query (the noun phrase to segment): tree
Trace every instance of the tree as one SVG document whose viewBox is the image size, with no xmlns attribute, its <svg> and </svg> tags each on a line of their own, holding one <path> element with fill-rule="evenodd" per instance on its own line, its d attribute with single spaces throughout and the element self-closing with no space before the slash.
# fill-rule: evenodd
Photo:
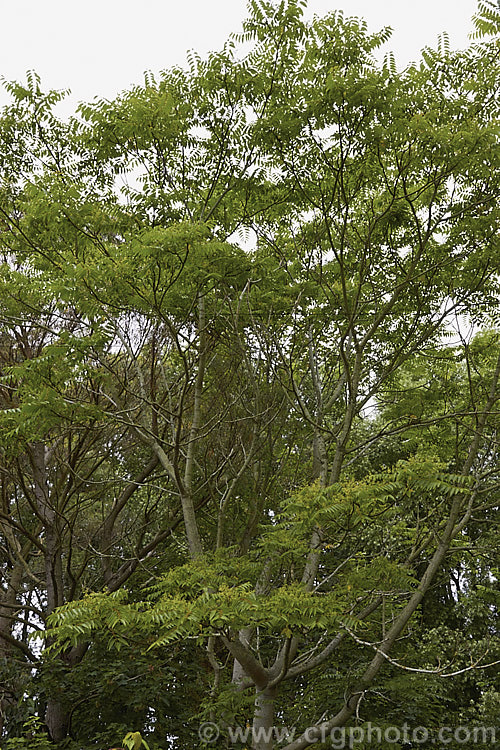
<svg viewBox="0 0 500 750">
<path fill-rule="evenodd" d="M 279 720 L 299 729 L 286 750 L 306 748 L 365 715 L 383 720 L 418 715 L 422 680 L 437 695 L 443 680 L 483 673 L 498 659 L 498 643 L 487 602 L 494 592 L 494 560 L 484 557 L 486 527 L 492 538 L 497 497 L 498 333 L 490 323 L 498 302 L 498 103 L 498 42 L 487 38 L 464 52 L 450 52 L 444 36 L 438 50 L 424 50 L 422 64 L 399 72 L 390 58 L 377 66 L 372 54 L 390 33 L 369 34 L 364 22 L 334 13 L 306 24 L 299 1 L 272 3 L 254 0 L 242 34 L 204 62 L 193 54 L 188 72 L 176 68 L 110 101 L 80 106 L 79 117 L 64 126 L 50 112 L 57 95 L 44 95 L 34 75 L 27 86 L 9 85 L 15 102 L 2 118 L 2 167 L 11 176 L 2 185 L 4 397 L 1 421 L 5 450 L 3 532 L 5 540 L 5 611 L 29 611 L 36 596 L 39 619 L 48 620 L 46 664 L 57 658 L 65 675 L 65 695 L 46 678 L 47 724 L 53 740 L 64 739 L 73 714 L 88 700 L 84 685 L 107 644 L 114 665 L 139 646 L 145 666 L 157 650 L 165 671 L 147 684 L 173 685 L 192 712 L 230 726 L 252 719 L 254 750 L 273 748 L 272 726 Z M 205 700 L 180 689 L 170 650 L 183 645 L 186 674 L 201 660 Z M 5 619 L 2 640 L 34 664 L 25 639 L 36 622 L 24 617 L 23 635 Z M 161 708 L 141 695 L 141 728 L 161 727 Z M 179 747 L 194 746 L 183 716 L 173 734 Z M 402 683 L 408 699 L 391 712 L 379 696 L 395 695 Z M 70 728 L 77 740 L 89 741 L 93 727 Z M 461 343 L 449 345 L 450 327 L 458 318 Z M 470 321 L 484 332 L 470 342 L 463 332 Z M 478 678 L 471 694 L 479 707 L 486 693 Z M 453 656 L 446 647 L 461 630 L 466 634 Z M 238 41 L 254 44 L 245 58 L 238 57 Z M 114 723 L 120 712 L 102 712 L 101 722 Z M 475 579 L 485 594 L 471 594 Z"/>
</svg>

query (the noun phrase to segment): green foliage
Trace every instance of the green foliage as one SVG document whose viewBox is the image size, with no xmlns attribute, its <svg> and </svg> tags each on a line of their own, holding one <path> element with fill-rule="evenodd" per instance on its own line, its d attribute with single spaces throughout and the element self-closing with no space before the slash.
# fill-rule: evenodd
<svg viewBox="0 0 500 750">
<path fill-rule="evenodd" d="M 498 193 L 498 10 L 485 0 L 474 18 L 476 44 L 456 52 L 443 33 L 436 49 L 425 48 L 421 62 L 400 71 L 392 54 L 378 65 L 373 54 L 390 37 L 390 28 L 372 34 L 363 20 L 334 12 L 307 22 L 302 0 L 252 0 L 242 31 L 205 59 L 190 53 L 187 68 L 163 71 L 115 98 L 80 105 L 76 117 L 62 123 L 53 111 L 63 92 L 44 92 L 35 72 L 23 84 L 3 82 L 12 100 L 0 116 L 0 574 L 1 713 L 10 746 L 34 750 L 60 743 L 88 750 L 122 741 L 127 750 L 191 750 L 198 742 L 196 721 L 220 721 L 223 727 L 262 719 L 260 700 L 270 700 L 280 721 L 298 728 L 339 711 L 344 720 L 389 724 L 483 721 L 496 714 L 500 685 L 487 660 L 498 661 L 498 568 Z M 45 716 L 52 742 L 35 727 L 30 738 L 15 737 L 28 712 Z"/>
<path fill-rule="evenodd" d="M 147 750 L 149 750 L 149 747 L 147 743 L 141 736 L 140 732 L 130 732 L 123 738 L 123 744 L 127 750 L 139 750 L 142 746 Z"/>
<path fill-rule="evenodd" d="M 478 11 L 473 17 L 473 21 L 475 30 L 471 35 L 471 39 L 477 39 L 489 35 L 494 35 L 500 31 L 500 14 L 498 4 L 493 2 L 493 0 L 481 0 L 478 4 Z"/>
<path fill-rule="evenodd" d="M 38 717 L 34 716 L 24 722 L 23 727 L 23 737 L 13 737 L 6 740 L 2 747 L 6 750 L 52 750 L 54 746 L 47 736 L 43 723 Z"/>
</svg>

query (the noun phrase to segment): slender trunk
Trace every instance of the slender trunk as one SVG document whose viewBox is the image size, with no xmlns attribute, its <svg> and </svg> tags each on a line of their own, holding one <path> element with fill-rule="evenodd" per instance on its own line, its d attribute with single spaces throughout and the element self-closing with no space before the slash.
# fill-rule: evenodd
<svg viewBox="0 0 500 750">
<path fill-rule="evenodd" d="M 158 455 L 153 455 L 142 471 L 132 480 L 127 483 L 123 490 L 113 504 L 113 507 L 104 521 L 98 537 L 98 546 L 101 552 L 101 566 L 104 581 L 108 587 L 113 585 L 115 576 L 112 563 L 114 558 L 110 553 L 115 537 L 115 525 L 120 514 L 128 504 L 134 493 L 138 490 L 151 474 L 159 463 Z"/>
<path fill-rule="evenodd" d="M 195 383 L 192 424 L 189 435 L 189 442 L 187 448 L 183 485 L 181 489 L 181 502 L 186 532 L 191 559 L 197 559 L 204 555 L 195 512 L 192 490 L 196 443 L 201 419 L 201 405 L 206 363 L 206 342 L 205 329 L 206 325 L 205 312 L 205 299 L 201 293 L 198 300 L 198 335 L 199 339 L 198 356 L 198 366 Z"/>
<path fill-rule="evenodd" d="M 277 694 L 276 688 L 275 687 L 256 692 L 255 709 L 253 724 L 253 742 L 252 746 L 254 750 L 273 750 L 274 742 L 273 732 L 275 705 Z"/>
<path fill-rule="evenodd" d="M 321 486 L 326 486 L 328 471 L 328 460 L 326 447 L 324 437 L 322 430 L 324 416 L 323 401 L 323 388 L 317 354 L 311 329 L 308 333 L 309 357 L 309 364 L 315 397 L 315 405 L 314 412 L 315 424 L 313 438 L 312 456 L 313 460 L 313 478 L 320 480 Z"/>
<path fill-rule="evenodd" d="M 33 491 L 38 513 L 43 524 L 45 581 L 47 601 L 46 613 L 51 614 L 56 608 L 64 603 L 64 595 L 61 548 L 61 532 L 58 514 L 51 501 L 46 462 L 46 446 L 42 443 L 38 443 L 31 446 L 30 452 L 33 480 Z M 49 734 L 53 741 L 58 742 L 64 739 L 67 735 L 69 723 L 69 711 L 59 697 L 48 696 L 45 721 Z"/>
<path fill-rule="evenodd" d="M 57 607 L 63 604 L 64 600 L 61 550 L 60 525 L 58 514 L 51 502 L 48 481 L 46 463 L 46 448 L 44 444 L 38 443 L 31 447 L 30 454 L 33 476 L 33 490 L 37 509 L 43 525 L 45 578 L 47 598 L 47 614 L 51 613 Z"/>
</svg>

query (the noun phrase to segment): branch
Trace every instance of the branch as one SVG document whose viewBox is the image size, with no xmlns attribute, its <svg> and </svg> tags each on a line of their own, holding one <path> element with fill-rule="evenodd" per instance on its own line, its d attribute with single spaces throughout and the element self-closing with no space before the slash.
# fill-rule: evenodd
<svg viewBox="0 0 500 750">
<path fill-rule="evenodd" d="M 386 653 L 380 649 L 373 643 L 368 642 L 361 639 L 357 636 L 346 626 L 344 627 L 348 634 L 360 645 L 368 646 L 385 658 L 390 663 L 395 666 L 408 672 L 437 675 L 442 678 L 449 678 L 476 669 L 485 669 L 500 664 L 500 660 L 484 665 L 480 665 L 480 661 L 488 652 L 487 650 L 478 660 L 467 667 L 450 673 L 444 673 L 445 667 L 438 669 L 431 669 L 415 668 L 404 665 L 392 658 Z"/>
<path fill-rule="evenodd" d="M 252 680 L 256 687 L 262 690 L 268 686 L 269 682 L 269 673 L 255 657 L 252 653 L 239 639 L 235 640 L 230 639 L 228 636 L 222 635 L 221 637 L 222 641 L 231 654 L 241 666 L 245 672 Z"/>
<path fill-rule="evenodd" d="M 16 639 L 12 636 L 5 632 L 0 632 L 0 639 L 4 640 L 8 644 L 17 648 L 25 654 L 29 659 L 32 663 L 36 663 L 40 660 L 36 656 L 27 645 L 23 642 Z"/>
</svg>

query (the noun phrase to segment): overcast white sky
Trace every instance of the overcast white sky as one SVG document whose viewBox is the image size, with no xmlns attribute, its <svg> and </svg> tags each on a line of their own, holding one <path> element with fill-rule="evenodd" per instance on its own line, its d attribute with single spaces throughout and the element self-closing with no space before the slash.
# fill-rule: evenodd
<svg viewBox="0 0 500 750">
<path fill-rule="evenodd" d="M 91 100 L 94 96 L 110 98 L 133 83 L 142 83 L 144 70 L 160 71 L 174 64 L 184 65 L 186 49 L 195 49 L 201 54 L 219 48 L 232 31 L 238 31 L 246 12 L 246 0 L 84 0 L 0 0 L 2 35 L 0 46 L 0 75 L 9 80 L 24 81 L 26 69 L 34 69 L 41 75 L 44 88 L 70 88 L 72 92 L 71 109 L 78 100 Z M 362 0 L 309 0 L 307 15 L 322 14 L 341 7 L 347 15 L 363 16 L 374 31 L 386 25 L 394 27 L 393 37 L 386 47 L 394 51 L 399 65 L 418 58 L 420 49 L 427 45 L 434 46 L 440 32 L 447 30 L 453 47 L 465 46 L 470 28 L 470 20 L 476 9 L 476 0 Z M 1 92 L 0 103 L 6 102 L 6 95 Z"/>
</svg>

